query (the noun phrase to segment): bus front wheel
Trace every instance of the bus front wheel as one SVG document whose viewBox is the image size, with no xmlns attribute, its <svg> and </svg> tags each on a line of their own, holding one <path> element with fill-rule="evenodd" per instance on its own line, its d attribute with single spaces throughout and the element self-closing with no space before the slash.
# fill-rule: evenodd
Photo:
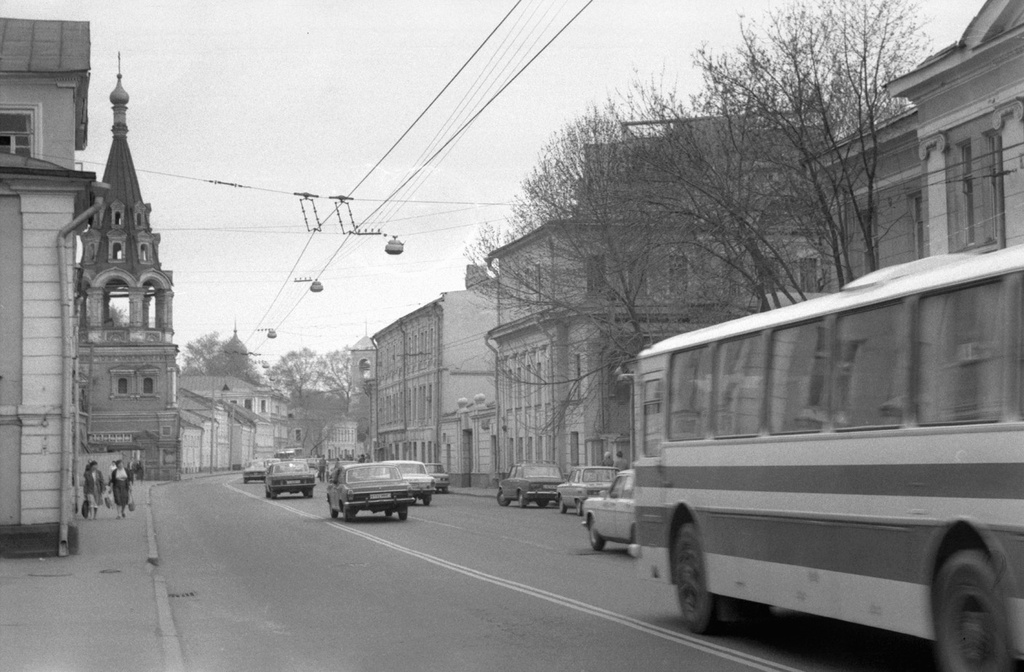
<svg viewBox="0 0 1024 672">
<path fill-rule="evenodd" d="M 694 525 L 686 524 L 680 528 L 673 546 L 673 579 L 685 626 L 693 633 L 702 634 L 711 631 L 715 624 L 715 596 L 708 591 L 706 582 L 705 559 L 699 535 Z"/>
<path fill-rule="evenodd" d="M 994 672 L 1006 672 L 1014 668 L 1005 599 L 996 573 L 985 555 L 975 549 L 955 553 L 944 563 L 937 576 L 935 589 L 934 618 L 936 662 L 942 672 L 959 672 L 969 670 L 982 670 Z"/>
</svg>

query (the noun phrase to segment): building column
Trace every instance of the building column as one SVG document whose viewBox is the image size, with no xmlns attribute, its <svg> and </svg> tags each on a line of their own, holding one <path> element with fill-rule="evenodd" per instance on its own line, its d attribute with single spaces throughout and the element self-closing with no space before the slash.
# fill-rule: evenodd
<svg viewBox="0 0 1024 672">
<path fill-rule="evenodd" d="M 950 234 L 948 221 L 945 177 L 947 144 L 945 134 L 940 132 L 928 137 L 921 141 L 919 148 L 919 156 L 923 163 L 923 172 L 926 183 L 925 193 L 926 217 L 929 241 L 928 251 L 930 256 L 945 254 L 949 253 L 949 240 Z"/>
<path fill-rule="evenodd" d="M 1009 246 L 1024 243 L 1024 222 L 1018 217 L 1005 216 L 1008 213 L 1017 213 L 1024 209 L 1024 171 L 1020 170 L 1019 151 L 1013 149 L 1024 145 L 1024 100 L 1017 99 L 995 109 L 992 114 L 992 128 L 1001 134 L 1003 153 L 1003 163 L 1001 167 L 1003 174 L 1005 244 Z"/>
</svg>

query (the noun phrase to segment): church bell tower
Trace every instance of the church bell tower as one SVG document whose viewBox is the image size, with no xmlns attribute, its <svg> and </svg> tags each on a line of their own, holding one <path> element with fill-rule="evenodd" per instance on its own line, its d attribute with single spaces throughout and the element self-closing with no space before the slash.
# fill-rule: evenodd
<svg viewBox="0 0 1024 672">
<path fill-rule="evenodd" d="M 128 144 L 126 115 L 129 98 L 118 73 L 116 86 L 110 96 L 113 112 L 112 143 L 103 179 L 110 187 L 104 209 L 94 217 L 89 228 L 81 235 L 82 249 L 80 288 L 80 364 L 86 378 L 84 402 L 87 419 L 87 451 L 92 452 L 118 452 L 130 459 L 142 460 L 146 475 L 156 478 L 171 478 L 178 468 L 177 347 L 173 341 L 173 273 L 162 268 L 160 260 L 160 235 L 151 229 L 151 205 L 144 202 Z"/>
</svg>

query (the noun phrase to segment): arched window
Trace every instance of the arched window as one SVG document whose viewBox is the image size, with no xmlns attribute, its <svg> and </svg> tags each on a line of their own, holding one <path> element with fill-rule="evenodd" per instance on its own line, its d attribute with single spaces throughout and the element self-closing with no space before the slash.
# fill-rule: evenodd
<svg viewBox="0 0 1024 672">
<path fill-rule="evenodd" d="M 117 379 L 117 394 L 128 394 L 128 378 L 122 377 Z"/>
<path fill-rule="evenodd" d="M 143 394 L 154 394 L 154 379 L 150 377 L 143 378 Z"/>
<path fill-rule="evenodd" d="M 136 224 L 136 228 L 142 228 L 143 226 L 143 221 L 142 214 L 140 213 L 136 213 L 135 218 Z"/>
<path fill-rule="evenodd" d="M 140 261 L 145 262 L 150 262 L 149 248 L 148 244 L 144 243 L 140 245 Z"/>
<path fill-rule="evenodd" d="M 113 224 L 114 228 L 121 228 L 123 224 L 122 219 L 122 214 L 119 210 L 114 213 L 114 219 Z"/>
<path fill-rule="evenodd" d="M 115 261 L 119 261 L 124 259 L 123 251 L 123 247 L 121 243 L 113 243 L 111 249 L 111 259 Z"/>
</svg>

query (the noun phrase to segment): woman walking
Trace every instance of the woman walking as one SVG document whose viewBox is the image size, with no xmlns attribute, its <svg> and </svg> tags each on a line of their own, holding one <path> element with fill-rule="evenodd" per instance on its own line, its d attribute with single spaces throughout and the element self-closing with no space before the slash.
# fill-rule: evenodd
<svg viewBox="0 0 1024 672">
<path fill-rule="evenodd" d="M 131 495 L 132 473 L 124 468 L 122 460 L 119 459 L 114 461 L 115 467 L 111 474 L 110 481 L 110 486 L 113 493 L 114 501 L 118 511 L 117 518 L 126 518 L 125 510 L 128 505 Z"/>
<path fill-rule="evenodd" d="M 86 468 L 83 487 L 87 506 L 86 519 L 96 519 L 100 502 L 102 501 L 105 486 L 96 461 L 90 460 Z"/>
</svg>

